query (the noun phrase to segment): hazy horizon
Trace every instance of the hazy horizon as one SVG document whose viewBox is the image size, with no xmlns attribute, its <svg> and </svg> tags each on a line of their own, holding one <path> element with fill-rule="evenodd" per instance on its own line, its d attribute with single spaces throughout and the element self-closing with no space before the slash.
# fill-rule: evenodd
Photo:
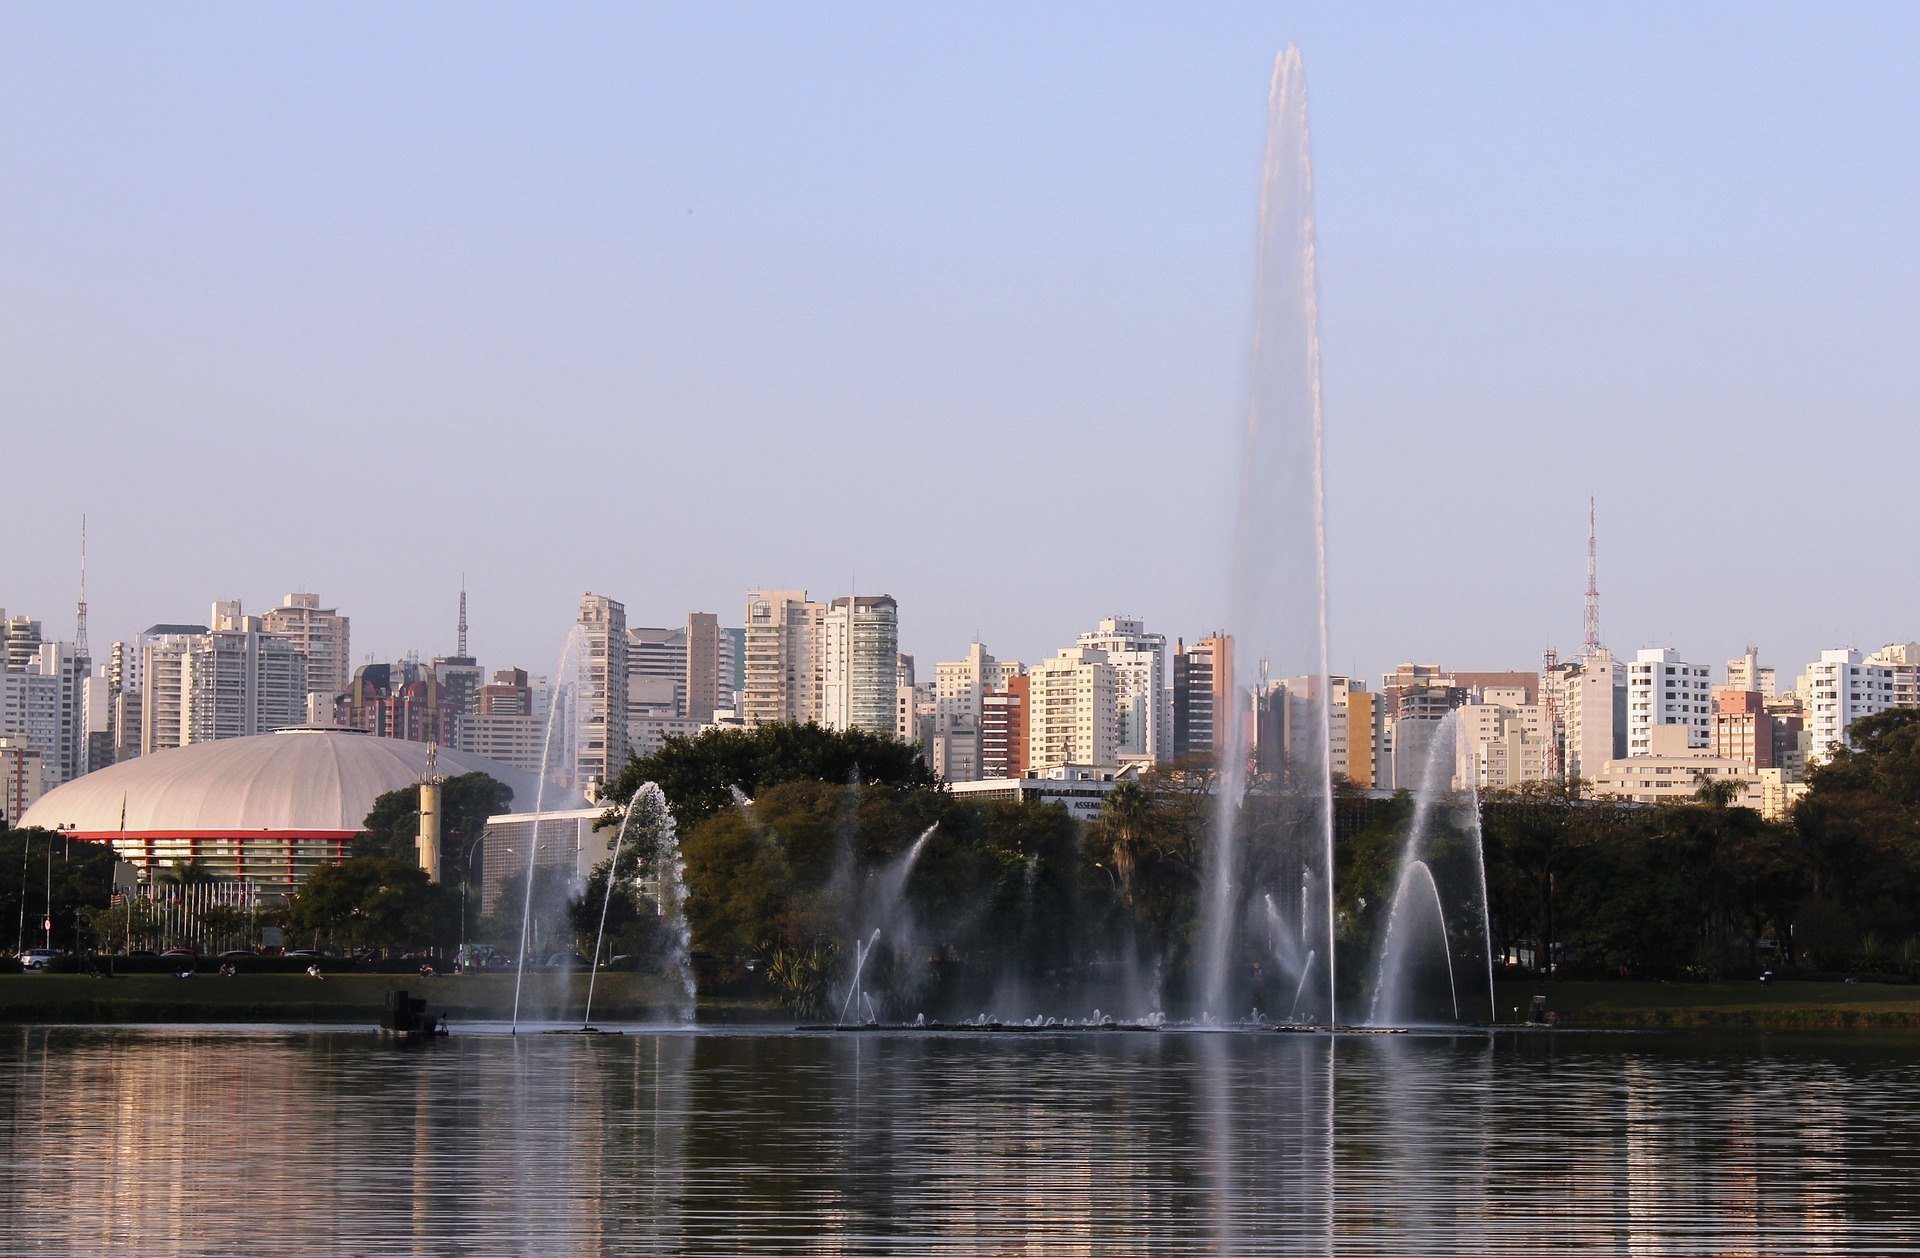
<svg viewBox="0 0 1920 1258">
<path fill-rule="evenodd" d="M 749 586 L 892 593 L 923 676 L 978 637 L 1002 658 L 1038 659 L 1115 612 L 1189 641 L 1225 623 L 1227 538 L 1248 356 L 1257 182 L 1269 63 L 1285 42 L 1301 45 L 1311 97 L 1325 347 L 1332 669 L 1370 679 L 1406 658 L 1462 669 L 1537 668 L 1542 647 L 1579 648 L 1588 493 L 1599 497 L 1602 634 L 1619 653 L 1661 644 L 1716 666 L 1752 641 L 1787 680 L 1823 648 L 1920 638 L 1920 603 L 1890 542 L 1904 534 L 1902 467 L 1919 455 L 1920 101 L 1910 81 L 1920 8 L 1707 5 L 1667 9 L 1482 7 L 1466 13 L 1230 5 L 1198 16 L 1135 8 L 986 9 L 945 16 L 837 6 L 800 12 L 467 6 L 0 9 L 0 408 L 11 529 L 0 606 L 71 634 L 80 515 L 89 517 L 94 652 L 157 621 L 198 621 L 222 597 L 258 612 L 303 589 L 352 616 L 354 660 L 450 652 L 462 572 L 481 663 L 549 671 L 583 589 L 622 599 L 631 624 L 671 624 L 696 608 L 738 625 Z"/>
</svg>

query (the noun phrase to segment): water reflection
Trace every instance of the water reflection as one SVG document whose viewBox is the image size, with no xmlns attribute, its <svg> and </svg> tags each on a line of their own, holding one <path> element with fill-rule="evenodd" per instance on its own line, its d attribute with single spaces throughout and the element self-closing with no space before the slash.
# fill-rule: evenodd
<svg viewBox="0 0 1920 1258">
<path fill-rule="evenodd" d="M 8 1252 L 449 1253 L 464 1249 L 577 1253 L 768 1252 L 1131 1252 L 1768 1254 L 1920 1252 L 1911 1236 L 1920 1208 L 1920 1055 L 1911 1043 L 1866 1040 L 1738 1041 L 1640 1036 L 1366 1037 L 1111 1034 L 1090 1036 L 641 1034 L 603 1039 L 469 1036 L 406 1053 L 351 1033 L 29 1029 L 0 1041 L 0 1198 Z"/>
</svg>

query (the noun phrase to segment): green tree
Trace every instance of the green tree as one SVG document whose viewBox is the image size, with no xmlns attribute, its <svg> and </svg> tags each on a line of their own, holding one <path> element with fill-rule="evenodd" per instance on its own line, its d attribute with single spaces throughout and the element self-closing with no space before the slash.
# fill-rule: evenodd
<svg viewBox="0 0 1920 1258">
<path fill-rule="evenodd" d="M 449 777 L 442 783 L 442 848 L 449 859 L 455 858 L 484 830 L 488 817 L 507 812 L 514 798 L 510 787 L 486 774 L 478 771 Z M 350 849 L 352 856 L 375 856 L 418 863 L 417 842 L 419 830 L 419 786 L 415 784 L 384 793 L 376 799 Z"/>
<path fill-rule="evenodd" d="M 50 890 L 53 945 L 63 949 L 83 947 L 87 941 L 85 923 L 92 912 L 106 907 L 111 899 L 115 855 L 108 844 L 76 839 L 62 833 L 36 828 L 0 831 L 0 941 L 0 951 L 12 952 L 16 941 L 23 947 L 41 946 L 48 936 L 42 920 L 47 916 Z"/>
<path fill-rule="evenodd" d="M 861 730 L 828 730 L 810 723 L 765 725 L 750 729 L 710 729 L 690 738 L 669 738 L 654 755 L 630 761 L 607 792 L 613 800 L 624 801 L 645 782 L 656 782 L 665 793 L 683 834 L 732 805 L 734 789 L 755 798 L 768 788 L 787 782 L 806 781 L 842 785 L 856 781 L 863 785 L 923 789 L 937 787 L 938 780 L 914 746 Z"/>
<path fill-rule="evenodd" d="M 428 880 L 426 873 L 410 862 L 378 857 L 353 857 L 315 869 L 297 889 L 286 906 L 286 930 L 298 941 L 355 949 L 415 949 L 446 944 L 456 932 L 457 898 Z"/>
</svg>

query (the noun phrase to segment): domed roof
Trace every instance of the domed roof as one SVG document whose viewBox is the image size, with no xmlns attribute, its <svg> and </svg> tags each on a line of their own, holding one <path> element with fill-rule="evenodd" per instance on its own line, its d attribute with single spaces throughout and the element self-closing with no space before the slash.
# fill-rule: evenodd
<svg viewBox="0 0 1920 1258">
<path fill-rule="evenodd" d="M 428 745 L 336 729 L 295 729 L 168 749 L 112 765 L 55 788 L 30 807 L 20 819 L 23 826 L 66 826 L 83 833 L 178 831 L 211 832 L 276 830 L 358 832 L 378 795 L 417 783 L 426 773 Z M 442 748 L 437 751 L 436 771 L 448 776 L 483 771 L 510 787 L 521 807 L 533 807 L 536 777 L 485 758 Z"/>
</svg>

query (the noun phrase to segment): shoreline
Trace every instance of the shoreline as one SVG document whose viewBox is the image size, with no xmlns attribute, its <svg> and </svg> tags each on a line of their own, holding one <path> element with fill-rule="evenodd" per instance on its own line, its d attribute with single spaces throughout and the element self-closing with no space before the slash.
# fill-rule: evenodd
<svg viewBox="0 0 1920 1258">
<path fill-rule="evenodd" d="M 377 1022 L 391 991 L 404 990 L 427 1000 L 429 1009 L 456 1022 L 499 1022 L 511 1016 L 514 976 L 506 974 L 420 976 L 336 973 L 321 980 L 286 974 L 201 975 L 185 980 L 166 975 L 125 975 L 103 980 L 80 975 L 0 975 L 0 1024 L 169 1025 L 266 1023 L 353 1026 Z M 1559 980 L 1550 982 L 1503 981 L 1496 985 L 1501 1029 L 1522 1029 L 1533 996 L 1544 996 L 1560 1030 L 1920 1030 L 1920 984 L 1857 983 L 1805 981 L 1694 983 L 1624 980 Z M 653 975 L 601 974 L 594 995 L 595 1022 L 636 1024 L 666 1020 L 675 1007 L 666 982 Z M 520 1006 L 525 1021 L 572 1021 L 584 1006 L 586 974 L 529 974 Z M 709 996 L 698 1001 L 696 1024 L 718 1026 L 781 1025 L 795 1020 L 765 1002 Z"/>
</svg>

